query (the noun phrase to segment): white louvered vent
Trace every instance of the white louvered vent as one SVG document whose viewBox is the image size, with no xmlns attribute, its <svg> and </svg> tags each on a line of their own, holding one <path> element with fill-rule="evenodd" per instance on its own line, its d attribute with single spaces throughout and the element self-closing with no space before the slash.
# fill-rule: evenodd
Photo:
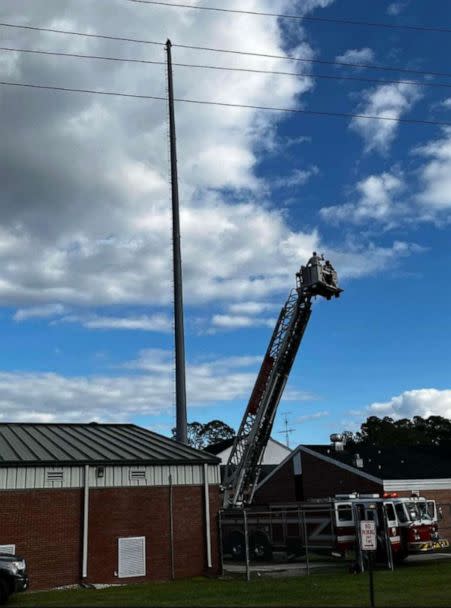
<svg viewBox="0 0 451 608">
<path fill-rule="evenodd" d="M 146 575 L 146 562 L 145 537 L 131 537 L 127 538 L 118 538 L 118 577 L 121 578 L 138 577 Z"/>
<path fill-rule="evenodd" d="M 130 480 L 145 480 L 146 478 L 146 471 L 144 470 L 130 470 Z"/>
<path fill-rule="evenodd" d="M 12 555 L 15 555 L 16 547 L 15 549 L 15 544 L 10 544 L 8 545 L 0 545 L 0 553 L 4 553 Z"/>
<path fill-rule="evenodd" d="M 59 471 L 47 471 L 47 481 L 52 482 L 62 482 L 63 480 L 63 471 L 61 470 Z"/>
<path fill-rule="evenodd" d="M 302 468 L 301 455 L 299 451 L 294 455 L 293 460 L 293 472 L 295 476 L 301 475 L 302 473 Z"/>
</svg>

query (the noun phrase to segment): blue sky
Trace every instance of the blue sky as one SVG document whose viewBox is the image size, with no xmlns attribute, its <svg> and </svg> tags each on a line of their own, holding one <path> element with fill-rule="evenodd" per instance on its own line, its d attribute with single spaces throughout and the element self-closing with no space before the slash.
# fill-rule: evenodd
<svg viewBox="0 0 451 608">
<path fill-rule="evenodd" d="M 450 273 L 451 129 L 446 127 L 197 106 L 179 103 L 176 107 L 182 216 L 189 419 L 203 421 L 218 418 L 237 428 L 279 311 L 295 281 L 293 276 L 315 247 L 332 259 L 345 291 L 339 300 L 317 302 L 276 420 L 273 436 L 283 440 L 283 413 L 288 411 L 293 443 L 327 442 L 330 433 L 357 427 L 369 414 L 404 416 L 439 414 L 451 417 L 450 355 L 451 303 Z M 2 183 L 0 237 L 0 328 L 4 347 L 0 353 L 0 421 L 132 421 L 167 434 L 174 422 L 173 353 L 169 195 L 165 106 L 161 103 L 1 87 L 2 139 L 0 150 Z M 1 21 L 93 33 L 186 44 L 434 72 L 449 72 L 450 34 L 286 20 L 137 5 L 120 0 L 108 3 L 56 0 L 39 7 L 24 0 L 6 0 L 0 9 Z M 451 123 L 451 76 L 430 76 L 174 49 L 174 61 L 302 73 L 295 77 L 174 68 L 177 97 L 287 108 L 390 116 Z M 0 55 L 0 80 L 157 95 L 165 94 L 164 67 L 36 56 L 5 52 Z M 230 7 L 406 25 L 449 27 L 451 11 L 446 2 L 321 0 L 298 3 L 289 0 L 229 1 Z M 163 60 L 163 48 L 3 28 L 7 47 Z M 450 88 L 318 79 L 305 73 L 447 84 Z"/>
</svg>

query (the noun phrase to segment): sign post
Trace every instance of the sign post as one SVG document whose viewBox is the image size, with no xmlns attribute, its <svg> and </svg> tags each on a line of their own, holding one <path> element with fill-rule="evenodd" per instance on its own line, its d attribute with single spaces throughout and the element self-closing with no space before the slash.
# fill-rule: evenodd
<svg viewBox="0 0 451 608">
<path fill-rule="evenodd" d="M 375 521 L 367 520 L 369 521 L 361 521 L 361 546 L 362 550 L 367 552 L 368 560 L 369 582 L 370 604 L 371 608 L 375 608 L 373 572 L 373 555 L 377 548 L 377 541 Z"/>
</svg>

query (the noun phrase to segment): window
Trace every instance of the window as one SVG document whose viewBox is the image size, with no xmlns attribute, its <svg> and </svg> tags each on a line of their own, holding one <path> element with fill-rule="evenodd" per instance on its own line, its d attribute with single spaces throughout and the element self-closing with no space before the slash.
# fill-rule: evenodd
<svg viewBox="0 0 451 608">
<path fill-rule="evenodd" d="M 427 503 L 427 509 L 428 513 L 431 518 L 432 519 L 436 519 L 435 502 L 434 500 L 428 500 Z"/>
<path fill-rule="evenodd" d="M 16 549 L 15 544 L 10 544 L 8 545 L 0 545 L 0 553 L 4 553 L 12 555 L 16 555 L 15 554 Z"/>
<path fill-rule="evenodd" d="M 413 522 L 421 520 L 421 514 L 420 509 L 418 503 L 411 502 L 407 502 L 406 505 L 407 511 L 409 515 L 411 521 Z"/>
<path fill-rule="evenodd" d="M 407 522 L 407 517 L 406 513 L 404 509 L 404 505 L 401 503 L 397 503 L 395 506 L 397 516 L 400 523 L 403 523 Z"/>
<path fill-rule="evenodd" d="M 353 516 L 352 509 L 351 505 L 338 505 L 337 508 L 337 518 L 338 522 L 352 522 L 353 520 Z"/>
<path fill-rule="evenodd" d="M 427 522 L 430 522 L 433 518 L 429 511 L 429 507 L 428 503 L 422 501 L 418 503 L 419 513 L 420 511 L 421 520 L 423 520 Z"/>
<path fill-rule="evenodd" d="M 126 538 L 118 538 L 118 577 L 120 578 L 141 577 L 146 575 L 146 558 L 145 537 L 130 537 Z"/>
<path fill-rule="evenodd" d="M 396 517 L 394 508 L 393 504 L 389 503 L 387 503 L 386 502 L 385 507 L 387 518 L 387 520 L 390 522 L 396 521 Z"/>
</svg>

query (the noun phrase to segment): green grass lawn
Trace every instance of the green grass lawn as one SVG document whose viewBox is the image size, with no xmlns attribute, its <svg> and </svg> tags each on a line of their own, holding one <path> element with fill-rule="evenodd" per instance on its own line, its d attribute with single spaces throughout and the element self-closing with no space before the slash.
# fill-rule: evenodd
<svg viewBox="0 0 451 608">
<path fill-rule="evenodd" d="M 197 579 L 163 583 L 155 583 L 109 588 L 101 590 L 72 590 L 28 593 L 15 595 L 10 600 L 10 606 L 175 606 L 360 606 L 369 606 L 368 574 L 356 575 L 335 572 L 331 573 L 316 573 L 309 576 L 282 578 L 257 578 L 248 583 L 242 580 Z M 422 565 L 406 565 L 394 571 L 379 570 L 375 572 L 375 586 L 376 606 L 451 606 L 451 562 L 444 561 Z"/>
</svg>

